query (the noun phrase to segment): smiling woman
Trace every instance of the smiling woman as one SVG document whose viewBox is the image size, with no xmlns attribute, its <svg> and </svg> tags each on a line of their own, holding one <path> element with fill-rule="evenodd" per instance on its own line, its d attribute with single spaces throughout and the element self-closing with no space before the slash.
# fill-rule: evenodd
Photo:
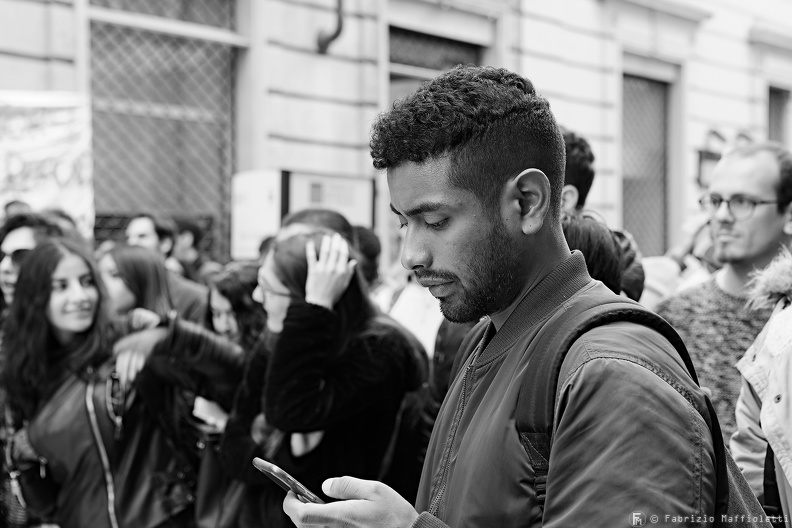
<svg viewBox="0 0 792 528">
<path fill-rule="evenodd" d="M 46 312 L 46 318 L 60 346 L 67 346 L 73 342 L 76 336 L 88 330 L 93 322 L 99 298 L 99 293 L 90 269 L 86 261 L 77 255 L 68 252 L 58 264 L 53 273 L 51 282 L 52 290 Z"/>
<path fill-rule="evenodd" d="M 133 383 L 136 397 L 126 397 L 129 387 L 116 371 L 117 363 L 113 353 L 121 325 L 111 325 L 104 286 L 89 249 L 76 240 L 54 239 L 42 243 L 29 253 L 20 271 L 14 299 L 4 326 L 3 352 L 6 360 L 0 379 L 6 391 L 10 425 L 16 428 L 9 442 L 10 474 L 21 482 L 22 495 L 29 511 L 42 520 L 67 528 L 90 526 L 100 528 L 192 526 L 194 515 L 187 469 L 177 464 L 179 453 L 156 412 L 172 417 L 172 409 L 161 400 L 154 409 L 148 402 L 141 380 L 148 379 L 160 387 L 177 379 L 196 394 L 220 401 L 229 407 L 243 364 L 231 345 L 225 345 L 203 329 L 172 320 L 170 327 L 148 331 L 151 342 L 144 356 L 143 369 Z"/>
</svg>

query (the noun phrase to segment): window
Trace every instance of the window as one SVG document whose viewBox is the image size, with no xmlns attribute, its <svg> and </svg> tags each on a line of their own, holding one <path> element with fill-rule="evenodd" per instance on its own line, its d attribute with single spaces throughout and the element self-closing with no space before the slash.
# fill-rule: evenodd
<svg viewBox="0 0 792 528">
<path fill-rule="evenodd" d="M 668 100 L 669 84 L 631 75 L 625 75 L 623 83 L 623 125 L 622 134 L 623 202 L 624 228 L 633 235 L 643 254 L 648 256 L 661 255 L 665 252 L 667 244 L 666 218 L 668 213 L 667 194 L 667 165 L 668 161 L 667 140 Z"/>
<path fill-rule="evenodd" d="M 201 248 L 222 256 L 227 255 L 230 226 L 230 179 L 234 169 L 234 88 L 236 48 L 230 45 L 93 20 L 91 24 L 91 84 L 93 111 L 93 141 L 96 218 L 95 234 L 98 241 L 119 236 L 130 214 L 141 211 L 192 219 L 208 229 Z M 134 7 L 140 13 L 224 28 L 232 28 L 235 0 L 169 0 L 165 1 L 91 0 L 94 6 L 124 10 Z"/>
<path fill-rule="evenodd" d="M 787 137 L 786 131 L 788 104 L 790 94 L 789 90 L 770 87 L 768 101 L 768 139 L 780 142 L 785 144 Z"/>
</svg>

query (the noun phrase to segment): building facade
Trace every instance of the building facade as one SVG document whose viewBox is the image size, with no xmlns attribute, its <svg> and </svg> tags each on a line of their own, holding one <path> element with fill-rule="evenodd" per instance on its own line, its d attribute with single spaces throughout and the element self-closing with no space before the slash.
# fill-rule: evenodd
<svg viewBox="0 0 792 528">
<path fill-rule="evenodd" d="M 597 175 L 587 204 L 613 225 L 631 231 L 646 254 L 657 255 L 682 238 L 686 220 L 696 214 L 698 195 L 715 160 L 728 145 L 771 138 L 791 146 L 789 95 L 792 81 L 792 2 L 781 0 L 375 0 L 0 0 L 0 90 L 76 92 L 90 96 L 97 238 L 113 236 L 133 211 L 148 210 L 198 219 L 210 232 L 207 243 L 220 256 L 250 257 L 254 239 L 274 231 L 285 212 L 309 206 L 338 208 L 358 224 L 373 225 L 383 240 L 385 264 L 396 258 L 398 244 L 384 177 L 372 168 L 368 152 L 368 131 L 376 114 L 426 79 L 460 62 L 507 67 L 528 77 L 549 100 L 560 123 L 589 139 L 595 155 Z"/>
</svg>

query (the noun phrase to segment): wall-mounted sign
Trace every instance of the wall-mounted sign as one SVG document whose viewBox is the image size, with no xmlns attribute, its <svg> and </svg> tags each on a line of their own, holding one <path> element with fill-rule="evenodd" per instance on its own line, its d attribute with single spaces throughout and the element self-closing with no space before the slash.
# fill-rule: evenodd
<svg viewBox="0 0 792 528">
<path fill-rule="evenodd" d="M 337 211 L 344 215 L 353 225 L 363 225 L 369 227 L 373 226 L 374 200 L 374 184 L 372 179 L 364 178 L 348 178 L 290 173 L 288 177 L 288 212 L 309 208 L 325 208 Z"/>
<path fill-rule="evenodd" d="M 35 210 L 59 207 L 74 218 L 81 233 L 92 238 L 94 221 L 94 199 L 92 173 L 90 112 L 87 99 L 79 94 L 51 92 L 0 92 L 0 207 L 15 199 L 26 202 Z"/>
<path fill-rule="evenodd" d="M 231 229 L 231 255 L 234 260 L 258 259 L 258 249 L 261 242 L 267 236 L 275 235 L 280 226 L 281 214 L 281 172 L 272 170 L 259 170 L 238 173 L 233 176 L 232 182 Z"/>
</svg>

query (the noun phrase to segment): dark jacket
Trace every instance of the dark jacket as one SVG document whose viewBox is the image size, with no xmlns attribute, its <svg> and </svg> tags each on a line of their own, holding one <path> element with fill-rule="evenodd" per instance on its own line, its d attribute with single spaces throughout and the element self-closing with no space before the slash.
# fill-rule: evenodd
<svg viewBox="0 0 792 528">
<path fill-rule="evenodd" d="M 212 338 L 206 331 L 187 323 L 174 323 L 168 338 L 156 347 L 136 381 L 136 388 L 125 397 L 112 376 L 114 365 L 113 359 L 96 371 L 67 374 L 30 420 L 27 430 L 32 447 L 40 457 L 42 478 L 23 480 L 23 494 L 32 499 L 44 497 L 41 501 L 30 500 L 30 506 L 43 518 L 55 522 L 63 528 L 111 528 L 111 517 L 115 517 L 120 528 L 148 528 L 162 526 L 190 526 L 194 498 L 187 470 L 175 455 L 174 446 L 144 400 L 139 382 L 157 371 L 162 385 L 186 377 L 196 381 L 193 387 L 222 387 L 241 374 L 242 360 L 231 348 Z M 217 397 L 217 391 L 210 390 L 207 397 Z"/>
<path fill-rule="evenodd" d="M 636 324 L 616 323 L 591 330 L 573 344 L 564 362 L 559 379 L 553 439 L 544 514 L 539 508 L 533 483 L 534 474 L 515 427 L 514 414 L 523 374 L 530 367 L 526 353 L 535 335 L 571 297 L 587 295 L 596 283 L 589 278 L 581 253 L 575 252 L 527 294 L 511 316 L 479 354 L 467 359 L 452 383 L 434 428 L 418 495 L 417 510 L 423 512 L 414 526 L 498 527 L 628 526 L 633 512 L 659 516 L 660 522 L 678 526 L 703 526 L 696 517 L 714 514 L 715 481 L 714 450 L 708 426 L 699 413 L 670 384 L 678 385 L 706 409 L 703 393 L 688 374 L 675 349 L 655 331 Z M 464 353 L 469 354 L 478 343 L 472 343 Z"/>
<path fill-rule="evenodd" d="M 369 329 L 352 338 L 341 351 L 336 341 L 337 315 L 325 308 L 300 303 L 290 306 L 283 329 L 272 350 L 259 349 L 251 359 L 223 440 L 222 454 L 228 468 L 235 476 L 259 487 L 260 494 L 255 503 L 260 506 L 258 523 L 263 526 L 292 526 L 281 507 L 285 493 L 251 466 L 252 458 L 258 456 L 269 460 L 295 477 L 313 492 L 328 500 L 321 490 L 321 482 L 333 476 L 348 475 L 371 480 L 377 477 L 385 450 L 391 438 L 396 415 L 405 393 L 420 385 L 420 366 L 415 364 L 411 341 L 393 324 L 377 317 Z M 299 457 L 293 456 L 290 445 L 290 434 L 323 431 L 321 441 L 313 450 Z M 250 436 L 251 424 L 262 410 L 268 424 L 267 441 L 258 446 Z"/>
</svg>

